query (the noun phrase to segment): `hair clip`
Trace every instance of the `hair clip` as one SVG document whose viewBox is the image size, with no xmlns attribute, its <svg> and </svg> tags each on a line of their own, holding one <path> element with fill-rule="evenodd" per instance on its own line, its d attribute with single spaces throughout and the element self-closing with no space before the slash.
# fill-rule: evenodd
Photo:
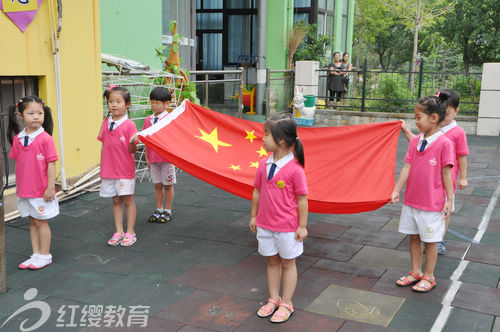
<svg viewBox="0 0 500 332">
<path fill-rule="evenodd" d="M 299 140 L 299 136 L 297 136 L 296 139 L 297 142 Z"/>
<path fill-rule="evenodd" d="M 437 98 L 439 98 L 440 94 L 440 91 L 438 91 L 436 95 L 433 95 Z"/>
<path fill-rule="evenodd" d="M 114 88 L 118 86 L 114 84 L 110 84 L 107 90 L 110 91 Z"/>
</svg>

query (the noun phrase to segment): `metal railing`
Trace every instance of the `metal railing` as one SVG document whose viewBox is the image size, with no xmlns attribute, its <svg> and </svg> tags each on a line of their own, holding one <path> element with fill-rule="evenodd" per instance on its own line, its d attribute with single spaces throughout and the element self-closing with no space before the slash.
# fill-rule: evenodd
<svg viewBox="0 0 500 332">
<path fill-rule="evenodd" d="M 342 103 L 336 103 L 339 110 L 400 112 L 412 112 L 418 99 L 423 96 L 434 95 L 440 89 L 444 87 L 456 90 L 461 94 L 460 107 L 460 115 L 477 116 L 479 105 L 479 95 L 482 73 L 478 72 L 460 72 L 424 71 L 424 64 L 421 60 L 418 71 L 413 72 L 415 79 L 413 90 L 410 84 L 411 70 L 401 71 L 385 71 L 377 69 L 367 69 L 366 59 L 363 66 L 350 71 L 351 83 Z M 326 105 L 329 99 L 327 87 L 327 69 L 320 69 L 319 95 L 317 99 L 324 99 Z"/>
</svg>

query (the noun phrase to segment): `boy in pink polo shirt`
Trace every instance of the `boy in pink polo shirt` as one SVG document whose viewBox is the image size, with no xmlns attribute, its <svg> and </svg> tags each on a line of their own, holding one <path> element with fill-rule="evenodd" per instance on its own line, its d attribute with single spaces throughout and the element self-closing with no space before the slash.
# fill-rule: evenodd
<svg viewBox="0 0 500 332">
<path fill-rule="evenodd" d="M 437 243 L 441 241 L 444 235 L 445 227 L 445 218 L 452 212 L 453 186 L 451 170 L 454 164 L 454 151 L 452 142 L 440 131 L 439 123 L 444 120 L 446 112 L 446 102 L 439 95 L 423 97 L 418 102 L 415 108 L 415 117 L 417 126 L 421 133 L 411 140 L 405 159 L 405 163 L 397 181 L 391 197 L 391 204 L 399 203 L 399 193 L 406 183 L 405 197 L 400 219 L 399 232 L 410 235 L 411 270 L 408 275 L 397 280 L 396 284 L 401 287 L 417 284 L 412 287 L 413 291 L 423 293 L 431 291 L 436 285 L 434 274 L 437 258 Z M 422 273 L 422 241 L 426 243 L 425 269 Z"/>
<path fill-rule="evenodd" d="M 30 223 L 30 236 L 33 253 L 29 259 L 18 265 L 19 269 L 27 269 L 36 270 L 44 268 L 52 263 L 52 256 L 50 252 L 51 240 L 51 230 L 47 221 L 59 214 L 59 207 L 55 190 L 56 167 L 55 162 L 58 158 L 54 142 L 51 136 L 53 127 L 52 119 L 49 107 L 44 105 L 43 100 L 35 96 L 21 98 L 16 105 L 9 108 L 9 120 L 8 137 L 12 146 L 9 157 L 16 160 L 16 170 L 17 204 L 21 217 L 29 217 Z M 16 118 L 16 111 L 19 118 L 24 122 L 25 128 L 21 131 Z"/>
<path fill-rule="evenodd" d="M 146 160 L 151 172 L 151 178 L 155 188 L 156 209 L 149 218 L 149 222 L 165 223 L 172 220 L 172 206 L 174 195 L 174 184 L 176 184 L 176 175 L 174 165 L 169 162 L 150 148 L 146 147 Z M 157 87 L 150 92 L 150 101 L 153 114 L 146 117 L 143 126 L 143 130 L 152 126 L 168 115 L 167 108 L 171 99 L 171 94 L 170 90 L 164 87 Z M 133 135 L 131 142 L 135 143 L 138 142 L 138 135 Z M 165 190 L 165 209 L 164 206 L 163 193 Z"/>
<path fill-rule="evenodd" d="M 303 253 L 303 241 L 307 236 L 307 224 L 308 208 L 307 195 L 308 191 L 304 169 L 304 156 L 302 144 L 297 134 L 296 122 L 289 116 L 277 114 L 264 124 L 265 134 L 263 140 L 266 151 L 273 153 L 269 158 L 260 162 L 255 178 L 250 222 L 249 226 L 252 232 L 257 232 L 260 254 L 268 257 L 267 273 L 270 296 L 266 304 L 258 310 L 257 315 L 263 318 L 270 317 L 271 323 L 282 323 L 287 321 L 294 311 L 292 300 L 297 281 L 297 272 L 295 259 Z M 283 295 L 279 296 L 282 273 L 283 275 Z"/>
</svg>

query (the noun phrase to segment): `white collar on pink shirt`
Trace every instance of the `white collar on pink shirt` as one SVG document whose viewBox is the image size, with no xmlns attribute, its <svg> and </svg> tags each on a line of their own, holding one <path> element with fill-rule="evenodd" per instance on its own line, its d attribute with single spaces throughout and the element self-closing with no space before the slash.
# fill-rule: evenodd
<svg viewBox="0 0 500 332">
<path fill-rule="evenodd" d="M 270 168 L 273 163 L 277 164 L 276 165 L 276 168 L 274 174 L 275 174 L 283 167 L 289 162 L 294 159 L 294 155 L 293 152 L 290 152 L 289 154 L 279 160 L 275 162 L 274 161 L 274 154 L 273 154 L 267 159 L 266 163 L 267 173 L 269 173 Z"/>
<path fill-rule="evenodd" d="M 125 113 L 119 120 L 115 121 L 112 119 L 112 115 L 111 114 L 108 118 L 108 130 L 110 127 L 112 122 L 115 122 L 113 129 L 115 129 L 120 125 L 126 120 L 128 119 L 127 113 L 126 115 Z"/>
<path fill-rule="evenodd" d="M 457 126 L 457 122 L 454 120 L 449 124 L 447 125 L 442 127 L 441 130 L 444 134 L 445 133 L 450 130 L 456 126 Z"/>
<path fill-rule="evenodd" d="M 151 124 L 154 124 L 154 119 L 157 118 L 158 118 L 158 121 L 162 119 L 167 115 L 168 115 L 168 112 L 166 111 L 164 111 L 161 113 L 157 116 L 156 117 L 153 113 L 151 116 L 150 119 Z"/>
<path fill-rule="evenodd" d="M 439 136 L 443 135 L 443 133 L 441 130 L 426 138 L 425 139 L 427 141 L 427 145 L 425 146 L 424 150 L 428 148 L 431 144 L 439 138 Z M 419 142 L 417 145 L 417 151 L 419 151 L 421 145 L 424 139 L 424 136 L 422 133 L 420 136 Z"/>
<path fill-rule="evenodd" d="M 39 128 L 39 129 L 34 132 L 30 134 L 26 134 L 26 128 L 23 129 L 18 135 L 18 137 L 21 143 L 24 144 L 24 137 L 26 136 L 30 137 L 28 139 L 28 145 L 32 143 L 37 136 L 43 132 L 44 132 L 44 128 L 42 127 Z"/>
</svg>

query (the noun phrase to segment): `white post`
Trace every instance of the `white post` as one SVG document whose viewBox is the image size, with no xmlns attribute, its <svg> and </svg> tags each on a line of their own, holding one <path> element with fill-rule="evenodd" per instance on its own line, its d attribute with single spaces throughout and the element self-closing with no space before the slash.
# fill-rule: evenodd
<svg viewBox="0 0 500 332">
<path fill-rule="evenodd" d="M 496 136 L 500 135 L 500 76 L 500 63 L 483 63 L 483 70 L 478 117 L 477 130 L 477 135 Z"/>
</svg>

